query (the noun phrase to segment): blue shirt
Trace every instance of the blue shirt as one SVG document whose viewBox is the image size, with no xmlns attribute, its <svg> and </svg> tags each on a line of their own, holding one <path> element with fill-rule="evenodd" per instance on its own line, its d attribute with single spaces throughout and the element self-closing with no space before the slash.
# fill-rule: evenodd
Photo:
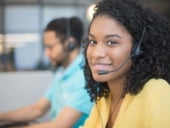
<svg viewBox="0 0 170 128">
<path fill-rule="evenodd" d="M 59 68 L 55 73 L 54 78 L 51 85 L 44 96 L 50 101 L 51 105 L 51 118 L 54 119 L 55 119 L 58 114 L 60 113 L 63 108 L 63 107 L 68 106 L 77 110 L 81 112 L 82 114 L 81 118 L 77 121 L 73 128 L 77 128 L 81 125 L 85 123 L 84 122 L 88 116 L 90 112 L 92 105 L 93 105 L 88 94 L 84 88 L 85 86 L 85 80 L 83 71 L 81 67 L 81 63 L 83 62 L 83 55 L 79 55 L 69 66 L 69 67 L 64 70 L 63 68 Z"/>
</svg>

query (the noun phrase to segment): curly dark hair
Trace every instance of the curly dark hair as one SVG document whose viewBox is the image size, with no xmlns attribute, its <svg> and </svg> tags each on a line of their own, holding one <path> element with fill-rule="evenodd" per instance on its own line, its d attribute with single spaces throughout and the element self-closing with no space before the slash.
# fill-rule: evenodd
<svg viewBox="0 0 170 128">
<path fill-rule="evenodd" d="M 141 91 L 144 85 L 149 79 L 154 78 L 161 78 L 165 80 L 170 83 L 170 23 L 167 18 L 160 15 L 156 13 L 152 10 L 143 6 L 136 0 L 102 0 L 96 4 L 95 11 L 92 22 L 98 16 L 102 15 L 106 15 L 116 20 L 124 26 L 133 38 L 134 45 L 139 42 L 144 28 L 146 29 L 140 48 L 142 49 L 143 53 L 141 56 L 132 57 L 132 64 L 131 69 L 124 84 L 124 94 L 129 93 L 135 95 Z M 86 87 L 85 87 L 90 95 L 92 101 L 97 100 L 104 96 L 107 97 L 110 91 L 106 82 L 100 83 L 102 82 L 97 82 L 93 79 L 91 71 L 88 64 L 86 54 L 88 42 L 84 50 L 85 62 L 84 71 L 86 82 Z"/>
</svg>

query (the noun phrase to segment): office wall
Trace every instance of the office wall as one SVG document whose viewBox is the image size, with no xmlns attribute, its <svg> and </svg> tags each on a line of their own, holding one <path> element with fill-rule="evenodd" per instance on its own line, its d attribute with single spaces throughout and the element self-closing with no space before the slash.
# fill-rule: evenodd
<svg viewBox="0 0 170 128">
<path fill-rule="evenodd" d="M 0 112 L 11 110 L 25 106 L 35 102 L 36 101 L 42 96 L 50 84 L 52 77 L 52 72 L 48 71 L 31 71 L 29 72 L 16 72 L 0 73 Z M 47 115 L 39 120 L 37 121 L 42 121 L 50 119 L 49 118 L 49 112 Z"/>
</svg>

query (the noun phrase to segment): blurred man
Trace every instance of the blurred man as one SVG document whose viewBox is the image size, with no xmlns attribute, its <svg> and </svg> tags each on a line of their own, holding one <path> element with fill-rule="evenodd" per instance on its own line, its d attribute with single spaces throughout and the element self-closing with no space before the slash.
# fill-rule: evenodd
<svg viewBox="0 0 170 128">
<path fill-rule="evenodd" d="M 34 120 L 43 115 L 50 109 L 51 111 L 51 116 L 52 120 L 48 122 L 26 126 L 23 128 L 73 128 L 77 128 L 84 123 L 85 119 L 87 118 L 91 108 L 92 104 L 88 95 L 85 89 L 84 90 L 85 82 L 84 77 L 81 65 L 83 61 L 83 57 L 80 53 L 80 49 L 83 32 L 83 25 L 80 19 L 75 17 L 73 17 L 68 19 L 66 18 L 55 19 L 50 22 L 47 26 L 44 32 L 44 39 L 45 53 L 49 58 L 53 67 L 55 67 L 55 71 L 54 78 L 51 85 L 43 97 L 38 101 L 34 104 L 14 111 L 0 114 L 0 124 L 7 124 L 19 122 L 26 122 Z"/>
</svg>

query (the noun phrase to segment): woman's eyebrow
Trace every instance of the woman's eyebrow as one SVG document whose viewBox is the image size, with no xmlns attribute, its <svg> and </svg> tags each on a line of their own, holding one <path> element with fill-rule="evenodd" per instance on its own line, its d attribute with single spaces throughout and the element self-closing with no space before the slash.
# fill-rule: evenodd
<svg viewBox="0 0 170 128">
<path fill-rule="evenodd" d="M 113 37 L 117 37 L 121 39 L 122 37 L 117 34 L 108 34 L 110 35 L 106 35 L 105 38 Z M 93 34 L 89 33 L 88 36 L 95 38 L 95 36 Z"/>
<path fill-rule="evenodd" d="M 113 37 L 117 37 L 121 39 L 122 37 L 117 34 L 108 34 L 110 35 L 106 35 L 105 38 Z"/>
<path fill-rule="evenodd" d="M 93 34 L 89 33 L 88 32 L 88 36 L 92 36 L 91 37 L 95 38 L 95 36 Z"/>
</svg>

